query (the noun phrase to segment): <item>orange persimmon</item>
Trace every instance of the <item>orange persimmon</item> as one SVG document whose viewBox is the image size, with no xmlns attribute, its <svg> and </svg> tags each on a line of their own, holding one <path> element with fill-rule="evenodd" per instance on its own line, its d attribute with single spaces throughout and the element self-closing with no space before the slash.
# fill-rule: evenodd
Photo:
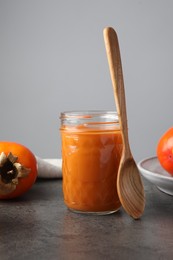
<svg viewBox="0 0 173 260">
<path fill-rule="evenodd" d="M 26 147 L 24 145 L 13 142 L 2 141 L 0 144 L 0 199 L 10 199 L 15 198 L 20 196 L 29 190 L 35 182 L 37 175 L 37 162 L 35 157 L 33 153 Z"/>
<path fill-rule="evenodd" d="M 173 128 L 170 128 L 162 135 L 158 143 L 157 148 L 157 156 L 159 161 L 163 168 L 173 176 Z"/>
</svg>

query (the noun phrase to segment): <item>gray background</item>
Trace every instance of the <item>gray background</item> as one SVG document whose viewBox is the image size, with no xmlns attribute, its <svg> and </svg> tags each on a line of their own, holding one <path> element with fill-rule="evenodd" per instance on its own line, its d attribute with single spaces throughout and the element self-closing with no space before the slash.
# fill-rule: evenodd
<svg viewBox="0 0 173 260">
<path fill-rule="evenodd" d="M 103 109 L 114 110 L 115 106 L 102 33 L 105 26 L 113 26 L 118 32 L 122 59 L 125 83 L 130 143 L 134 156 L 137 161 L 149 156 L 154 155 L 158 140 L 163 133 L 172 126 L 173 66 L 173 1 L 169 0 L 111 0 L 79 1 L 55 0 L 0 0 L 0 109 L 1 113 L 0 124 L 0 139 L 14 141 L 22 143 L 31 149 L 35 154 L 44 158 L 55 158 L 61 156 L 60 138 L 59 129 L 60 125 L 59 116 L 60 112 L 66 110 Z"/>
</svg>

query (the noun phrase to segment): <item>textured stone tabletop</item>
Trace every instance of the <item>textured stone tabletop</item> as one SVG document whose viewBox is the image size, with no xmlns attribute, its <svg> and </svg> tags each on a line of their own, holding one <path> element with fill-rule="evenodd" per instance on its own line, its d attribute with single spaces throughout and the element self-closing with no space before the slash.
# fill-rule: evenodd
<svg viewBox="0 0 173 260">
<path fill-rule="evenodd" d="M 0 201 L 0 260 L 19 260 L 24 259 L 39 260 L 70 259 L 83 260 L 116 259 L 120 260 L 137 259 L 143 260 L 158 259 L 173 260 L 173 197 L 172 197 L 161 192 L 154 186 L 145 181 L 146 201 L 146 207 L 142 219 L 138 220 L 134 220 L 125 213 L 123 209 L 114 214 L 106 216 L 92 216 L 76 214 L 67 210 L 63 202 L 62 191 L 62 184 L 61 180 L 39 180 L 28 193 L 19 199 L 11 201 Z"/>
</svg>

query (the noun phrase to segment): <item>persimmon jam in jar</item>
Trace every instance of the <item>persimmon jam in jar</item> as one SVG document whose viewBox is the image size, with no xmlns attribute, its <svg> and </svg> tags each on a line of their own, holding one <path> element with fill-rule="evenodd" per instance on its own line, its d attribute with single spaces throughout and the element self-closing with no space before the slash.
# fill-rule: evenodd
<svg viewBox="0 0 173 260">
<path fill-rule="evenodd" d="M 84 111 L 82 112 L 65 112 L 60 114 L 61 124 L 62 156 L 63 189 L 64 201 L 68 208 L 75 212 L 82 213 L 98 214 L 101 215 L 115 213 L 121 206 L 117 191 L 117 174 L 122 151 L 122 138 L 117 113 L 110 111 Z"/>
</svg>

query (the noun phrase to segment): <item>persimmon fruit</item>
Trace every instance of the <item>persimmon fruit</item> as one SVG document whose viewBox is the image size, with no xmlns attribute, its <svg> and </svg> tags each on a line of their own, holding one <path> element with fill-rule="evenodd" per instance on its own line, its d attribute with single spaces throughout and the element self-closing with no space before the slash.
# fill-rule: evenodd
<svg viewBox="0 0 173 260">
<path fill-rule="evenodd" d="M 157 148 L 157 156 L 160 163 L 163 168 L 169 173 L 173 176 L 173 128 L 170 128 L 162 135 L 158 143 Z"/>
<path fill-rule="evenodd" d="M 36 159 L 34 155 L 28 148 L 21 144 L 13 142 L 2 141 L 0 144 L 0 199 L 10 199 L 15 198 L 20 196 L 26 192 L 32 187 L 36 180 L 37 176 L 37 163 Z"/>
</svg>

